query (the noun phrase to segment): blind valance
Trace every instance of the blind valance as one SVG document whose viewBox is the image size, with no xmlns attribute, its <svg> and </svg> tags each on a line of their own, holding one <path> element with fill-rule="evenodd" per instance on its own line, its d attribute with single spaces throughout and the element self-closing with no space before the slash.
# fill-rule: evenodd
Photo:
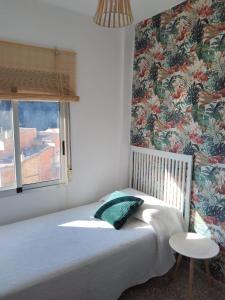
<svg viewBox="0 0 225 300">
<path fill-rule="evenodd" d="M 76 53 L 72 51 L 40 47 L 4 41 L 0 41 L 0 99 L 47 100 L 72 101 L 78 101 L 79 99 L 76 93 L 75 70 L 76 72 Z"/>
</svg>

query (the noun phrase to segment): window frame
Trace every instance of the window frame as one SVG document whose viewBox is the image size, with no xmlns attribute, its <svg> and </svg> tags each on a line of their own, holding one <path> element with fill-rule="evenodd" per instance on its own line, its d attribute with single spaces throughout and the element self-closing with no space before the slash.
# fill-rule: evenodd
<svg viewBox="0 0 225 300">
<path fill-rule="evenodd" d="M 22 184 L 22 168 L 20 148 L 20 139 L 19 122 L 18 103 L 23 99 L 16 100 L 4 99 L 0 99 L 2 101 L 11 101 L 12 109 L 12 121 L 14 148 L 15 172 L 15 185 L 10 187 L 6 187 L 0 188 L 0 197 L 3 197 L 17 193 L 21 193 L 25 191 L 34 189 L 47 187 L 64 184 L 68 183 L 72 171 L 71 150 L 70 122 L 70 106 L 69 102 L 55 101 L 59 103 L 59 120 L 60 128 L 59 132 L 60 142 L 60 178 L 52 180 L 28 184 Z M 47 100 L 45 101 L 39 100 L 45 102 L 51 102 Z"/>
</svg>

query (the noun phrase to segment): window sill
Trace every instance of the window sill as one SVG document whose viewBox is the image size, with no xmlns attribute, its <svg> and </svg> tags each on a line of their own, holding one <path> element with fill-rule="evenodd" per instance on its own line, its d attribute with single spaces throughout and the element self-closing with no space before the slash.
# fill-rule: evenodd
<svg viewBox="0 0 225 300">
<path fill-rule="evenodd" d="M 67 185 L 67 182 L 61 182 L 59 180 L 52 182 L 48 182 L 37 184 L 27 185 L 23 186 L 23 190 L 21 193 L 17 193 L 17 192 L 16 188 L 9 189 L 0 191 L 0 199 L 2 198 L 16 196 L 22 195 L 25 193 L 34 192 L 36 189 L 36 191 L 49 190 L 53 188 L 59 188 Z"/>
</svg>

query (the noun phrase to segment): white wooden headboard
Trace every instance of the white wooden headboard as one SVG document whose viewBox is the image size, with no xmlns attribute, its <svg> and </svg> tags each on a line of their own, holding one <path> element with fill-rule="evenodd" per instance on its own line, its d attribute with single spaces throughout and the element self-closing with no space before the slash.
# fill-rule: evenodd
<svg viewBox="0 0 225 300">
<path fill-rule="evenodd" d="M 191 186 L 192 176 L 192 156 L 190 155 L 179 154 L 131 146 L 130 163 L 130 174 L 129 187 L 136 189 L 164 201 L 168 204 L 179 209 L 183 214 L 187 228 L 189 227 L 190 207 Z"/>
</svg>

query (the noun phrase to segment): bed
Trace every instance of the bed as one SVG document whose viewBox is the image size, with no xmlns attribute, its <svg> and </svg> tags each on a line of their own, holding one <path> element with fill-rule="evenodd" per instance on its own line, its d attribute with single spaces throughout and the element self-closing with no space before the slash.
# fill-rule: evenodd
<svg viewBox="0 0 225 300">
<path fill-rule="evenodd" d="M 168 239 L 172 233 L 184 230 L 181 213 L 184 213 L 179 209 L 174 209 L 172 205 L 145 194 L 140 191 L 146 188 L 147 168 L 142 172 L 141 166 L 145 166 L 144 160 L 146 156 L 138 157 L 140 149 L 132 148 L 131 161 L 132 165 L 130 185 L 132 189 L 125 191 L 152 203 L 156 201 L 157 212 L 156 217 L 148 224 L 132 216 L 121 230 L 116 230 L 108 223 L 93 218 L 94 211 L 100 206 L 99 202 L 20 222 L 0 227 L 0 241 L 1 245 L 0 258 L 0 300 L 11 300 L 33 300 L 40 299 L 57 300 L 61 299 L 74 300 L 116 300 L 126 288 L 148 281 L 151 277 L 163 275 L 172 267 L 175 261 L 174 256 L 168 244 Z M 171 215 L 167 213 L 167 222 L 163 226 L 164 215 L 171 210 Z M 183 196 L 187 194 L 188 186 L 183 189 Z M 180 168 L 176 169 L 178 175 Z M 157 175 L 158 181 L 161 177 Z M 175 168 L 173 172 L 175 177 Z"/>
</svg>

